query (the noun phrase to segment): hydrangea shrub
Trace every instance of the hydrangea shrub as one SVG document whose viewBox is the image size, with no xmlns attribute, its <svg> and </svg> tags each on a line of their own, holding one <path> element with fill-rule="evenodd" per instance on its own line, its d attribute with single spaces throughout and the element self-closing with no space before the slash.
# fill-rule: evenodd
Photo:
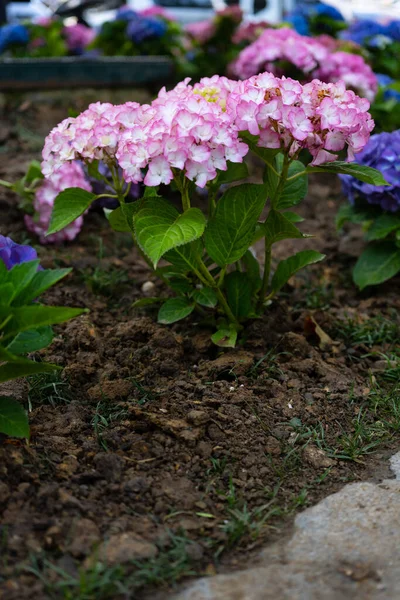
<svg viewBox="0 0 400 600">
<path fill-rule="evenodd" d="M 100 160 L 108 166 L 115 197 L 121 205 L 108 216 L 111 226 L 117 230 L 130 231 L 145 260 L 178 295 L 161 304 L 158 318 L 161 323 L 174 323 L 195 311 L 215 313 L 217 329 L 212 339 L 219 345 L 233 346 L 245 320 L 262 314 L 266 306 L 297 270 L 324 258 L 313 250 L 302 251 L 280 262 L 272 274 L 273 245 L 286 238 L 306 238 L 295 223 L 301 219 L 291 210 L 306 195 L 308 173 L 315 171 L 351 173 L 369 183 L 384 183 L 382 176 L 374 169 L 354 165 L 337 159 L 346 157 L 351 160 L 367 144 L 373 124 L 368 111 L 368 101 L 347 90 L 343 83 L 327 84 L 317 80 L 303 85 L 294 80 L 264 73 L 244 81 L 234 81 L 218 76 L 204 79 L 192 86 L 187 79 L 168 92 L 164 88 L 149 106 L 131 102 L 121 105 L 95 103 L 76 118 L 68 118 L 51 131 L 44 144 L 42 170 L 50 182 L 65 164 L 78 160 L 88 164 L 93 175 Z M 54 234 L 84 213 L 97 196 L 79 187 L 62 191 L 55 201 L 49 234 Z M 251 150 L 266 164 L 262 183 L 241 183 L 248 175 L 244 159 Z M 181 210 L 159 194 L 161 184 L 174 184 L 181 196 Z M 207 212 L 192 206 L 194 185 L 206 190 L 208 198 Z M 145 186 L 143 197 L 133 203 L 126 200 L 131 185 L 140 182 Z M 264 247 L 264 266 L 260 268 L 250 248 L 261 239 Z"/>
<path fill-rule="evenodd" d="M 337 223 L 339 228 L 347 221 L 363 224 L 368 245 L 358 260 L 353 273 L 355 283 L 362 289 L 369 285 L 377 285 L 389 279 L 400 272 L 400 129 L 391 133 L 385 132 L 371 136 L 369 142 L 356 158 L 359 165 L 380 169 L 388 185 L 372 186 L 366 182 L 361 182 L 348 175 L 341 175 L 343 190 L 350 204 L 342 207 L 338 214 Z"/>
</svg>

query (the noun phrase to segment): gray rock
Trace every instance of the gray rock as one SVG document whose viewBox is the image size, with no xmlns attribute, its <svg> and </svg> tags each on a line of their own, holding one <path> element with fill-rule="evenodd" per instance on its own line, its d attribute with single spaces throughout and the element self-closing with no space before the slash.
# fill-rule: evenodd
<svg viewBox="0 0 400 600">
<path fill-rule="evenodd" d="M 288 542 L 269 547 L 263 553 L 257 567 L 246 571 L 199 580 L 173 599 L 178 600 L 393 600 L 400 597 L 400 481 L 389 480 L 378 485 L 370 483 L 359 483 L 347 485 L 339 492 L 330 496 L 297 516 L 293 536 Z"/>
</svg>

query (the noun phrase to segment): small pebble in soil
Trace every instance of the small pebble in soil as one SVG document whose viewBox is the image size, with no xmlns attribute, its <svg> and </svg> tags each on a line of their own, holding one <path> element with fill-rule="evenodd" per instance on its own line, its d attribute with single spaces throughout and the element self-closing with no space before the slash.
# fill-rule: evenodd
<svg viewBox="0 0 400 600">
<path fill-rule="evenodd" d="M 155 285 L 154 283 L 150 281 L 145 281 L 147 282 L 144 282 L 141 288 L 141 290 L 144 294 L 148 294 L 152 293 L 155 287 Z"/>
</svg>

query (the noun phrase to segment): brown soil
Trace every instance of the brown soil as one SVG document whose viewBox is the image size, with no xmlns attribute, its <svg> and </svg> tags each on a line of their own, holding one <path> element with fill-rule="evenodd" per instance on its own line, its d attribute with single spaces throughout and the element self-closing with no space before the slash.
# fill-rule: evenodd
<svg viewBox="0 0 400 600">
<path fill-rule="evenodd" d="M 88 307 L 91 313 L 57 328 L 57 339 L 41 357 L 63 366 L 64 388 L 58 383 L 45 401 L 32 393 L 30 418 L 32 434 L 30 445 L 0 439 L 0 599 L 7 600 L 62 598 L 127 598 L 123 595 L 67 596 L 56 586 L 57 576 L 49 567 L 42 570 L 54 586 L 51 590 L 25 567 L 42 564 L 43 557 L 72 575 L 100 560 L 111 565 L 123 563 L 131 571 L 174 547 L 173 535 L 183 539 L 188 572 L 201 574 L 238 568 L 261 546 L 283 534 L 295 510 L 311 504 L 348 482 L 369 478 L 389 446 L 355 461 L 332 458 L 317 449 L 313 431 L 324 437 L 328 447 L 339 449 L 341 435 L 354 433 L 354 421 L 370 394 L 369 370 L 382 368 L 377 352 L 388 352 L 388 344 L 376 346 L 353 345 L 338 335 L 336 323 L 347 315 L 359 321 L 381 316 L 396 320 L 400 308 L 399 279 L 360 295 L 351 282 L 351 269 L 360 241 L 356 229 L 340 240 L 333 225 L 340 193 L 336 180 L 314 179 L 308 197 L 299 210 L 306 218 L 303 230 L 316 235 L 312 241 L 281 243 L 278 254 L 287 255 L 291 250 L 311 247 L 327 253 L 327 260 L 298 276 L 273 303 L 263 319 L 249 324 L 237 350 L 223 351 L 210 342 L 211 329 L 193 318 L 167 328 L 156 323 L 156 312 L 135 312 L 130 305 L 154 284 L 149 295 L 168 295 L 164 287 L 152 276 L 126 236 L 113 234 L 100 214 L 91 214 L 78 241 L 64 248 L 42 247 L 38 250 L 44 266 L 72 266 L 75 273 L 44 298 L 47 303 Z M 11 180 L 22 173 L 28 161 L 39 154 L 30 141 L 15 130 L 15 117 L 4 134 L 6 147 L 0 167 L 0 177 Z M 1 232 L 21 241 L 27 237 L 13 196 L 0 190 Z M 41 135 L 64 114 L 38 115 L 35 102 L 22 111 L 25 121 Z M 246 505 L 253 527 L 239 535 L 230 525 Z M 125 272 L 125 277 L 102 286 L 102 294 L 92 272 L 100 266 L 102 273 Z M 321 340 L 313 331 L 311 316 L 334 341 L 321 350 Z M 130 598 L 157 597 L 154 586 L 139 586 Z M 98 259 L 99 239 L 103 245 L 103 258 Z M 169 587 L 166 583 L 159 594 L 162 598 Z"/>
</svg>

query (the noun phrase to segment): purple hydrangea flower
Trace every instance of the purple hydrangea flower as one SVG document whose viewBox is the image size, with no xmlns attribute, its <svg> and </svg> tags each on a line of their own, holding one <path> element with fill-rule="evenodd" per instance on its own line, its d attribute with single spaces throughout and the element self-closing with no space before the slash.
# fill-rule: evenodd
<svg viewBox="0 0 400 600">
<path fill-rule="evenodd" d="M 16 265 L 19 264 L 37 259 L 37 253 L 35 249 L 27 245 L 21 245 L 16 243 L 10 238 L 0 235 L 0 258 L 4 263 L 7 269 L 9 270 Z"/>
<path fill-rule="evenodd" d="M 342 33 L 340 37 L 343 39 L 352 41 L 360 45 L 364 45 L 369 39 L 375 36 L 389 36 L 388 27 L 370 19 L 359 19 L 350 25 L 348 29 Z"/>
<path fill-rule="evenodd" d="M 376 186 L 365 183 L 347 175 L 340 175 L 341 180 L 344 193 L 352 205 L 357 200 L 362 200 L 374 205 L 379 205 L 383 210 L 393 212 L 400 210 L 400 129 L 390 133 L 385 132 L 371 136 L 370 140 L 363 150 L 357 156 L 357 161 L 359 164 L 375 168 L 381 171 L 383 176 L 390 185 L 388 186 Z"/>
</svg>

